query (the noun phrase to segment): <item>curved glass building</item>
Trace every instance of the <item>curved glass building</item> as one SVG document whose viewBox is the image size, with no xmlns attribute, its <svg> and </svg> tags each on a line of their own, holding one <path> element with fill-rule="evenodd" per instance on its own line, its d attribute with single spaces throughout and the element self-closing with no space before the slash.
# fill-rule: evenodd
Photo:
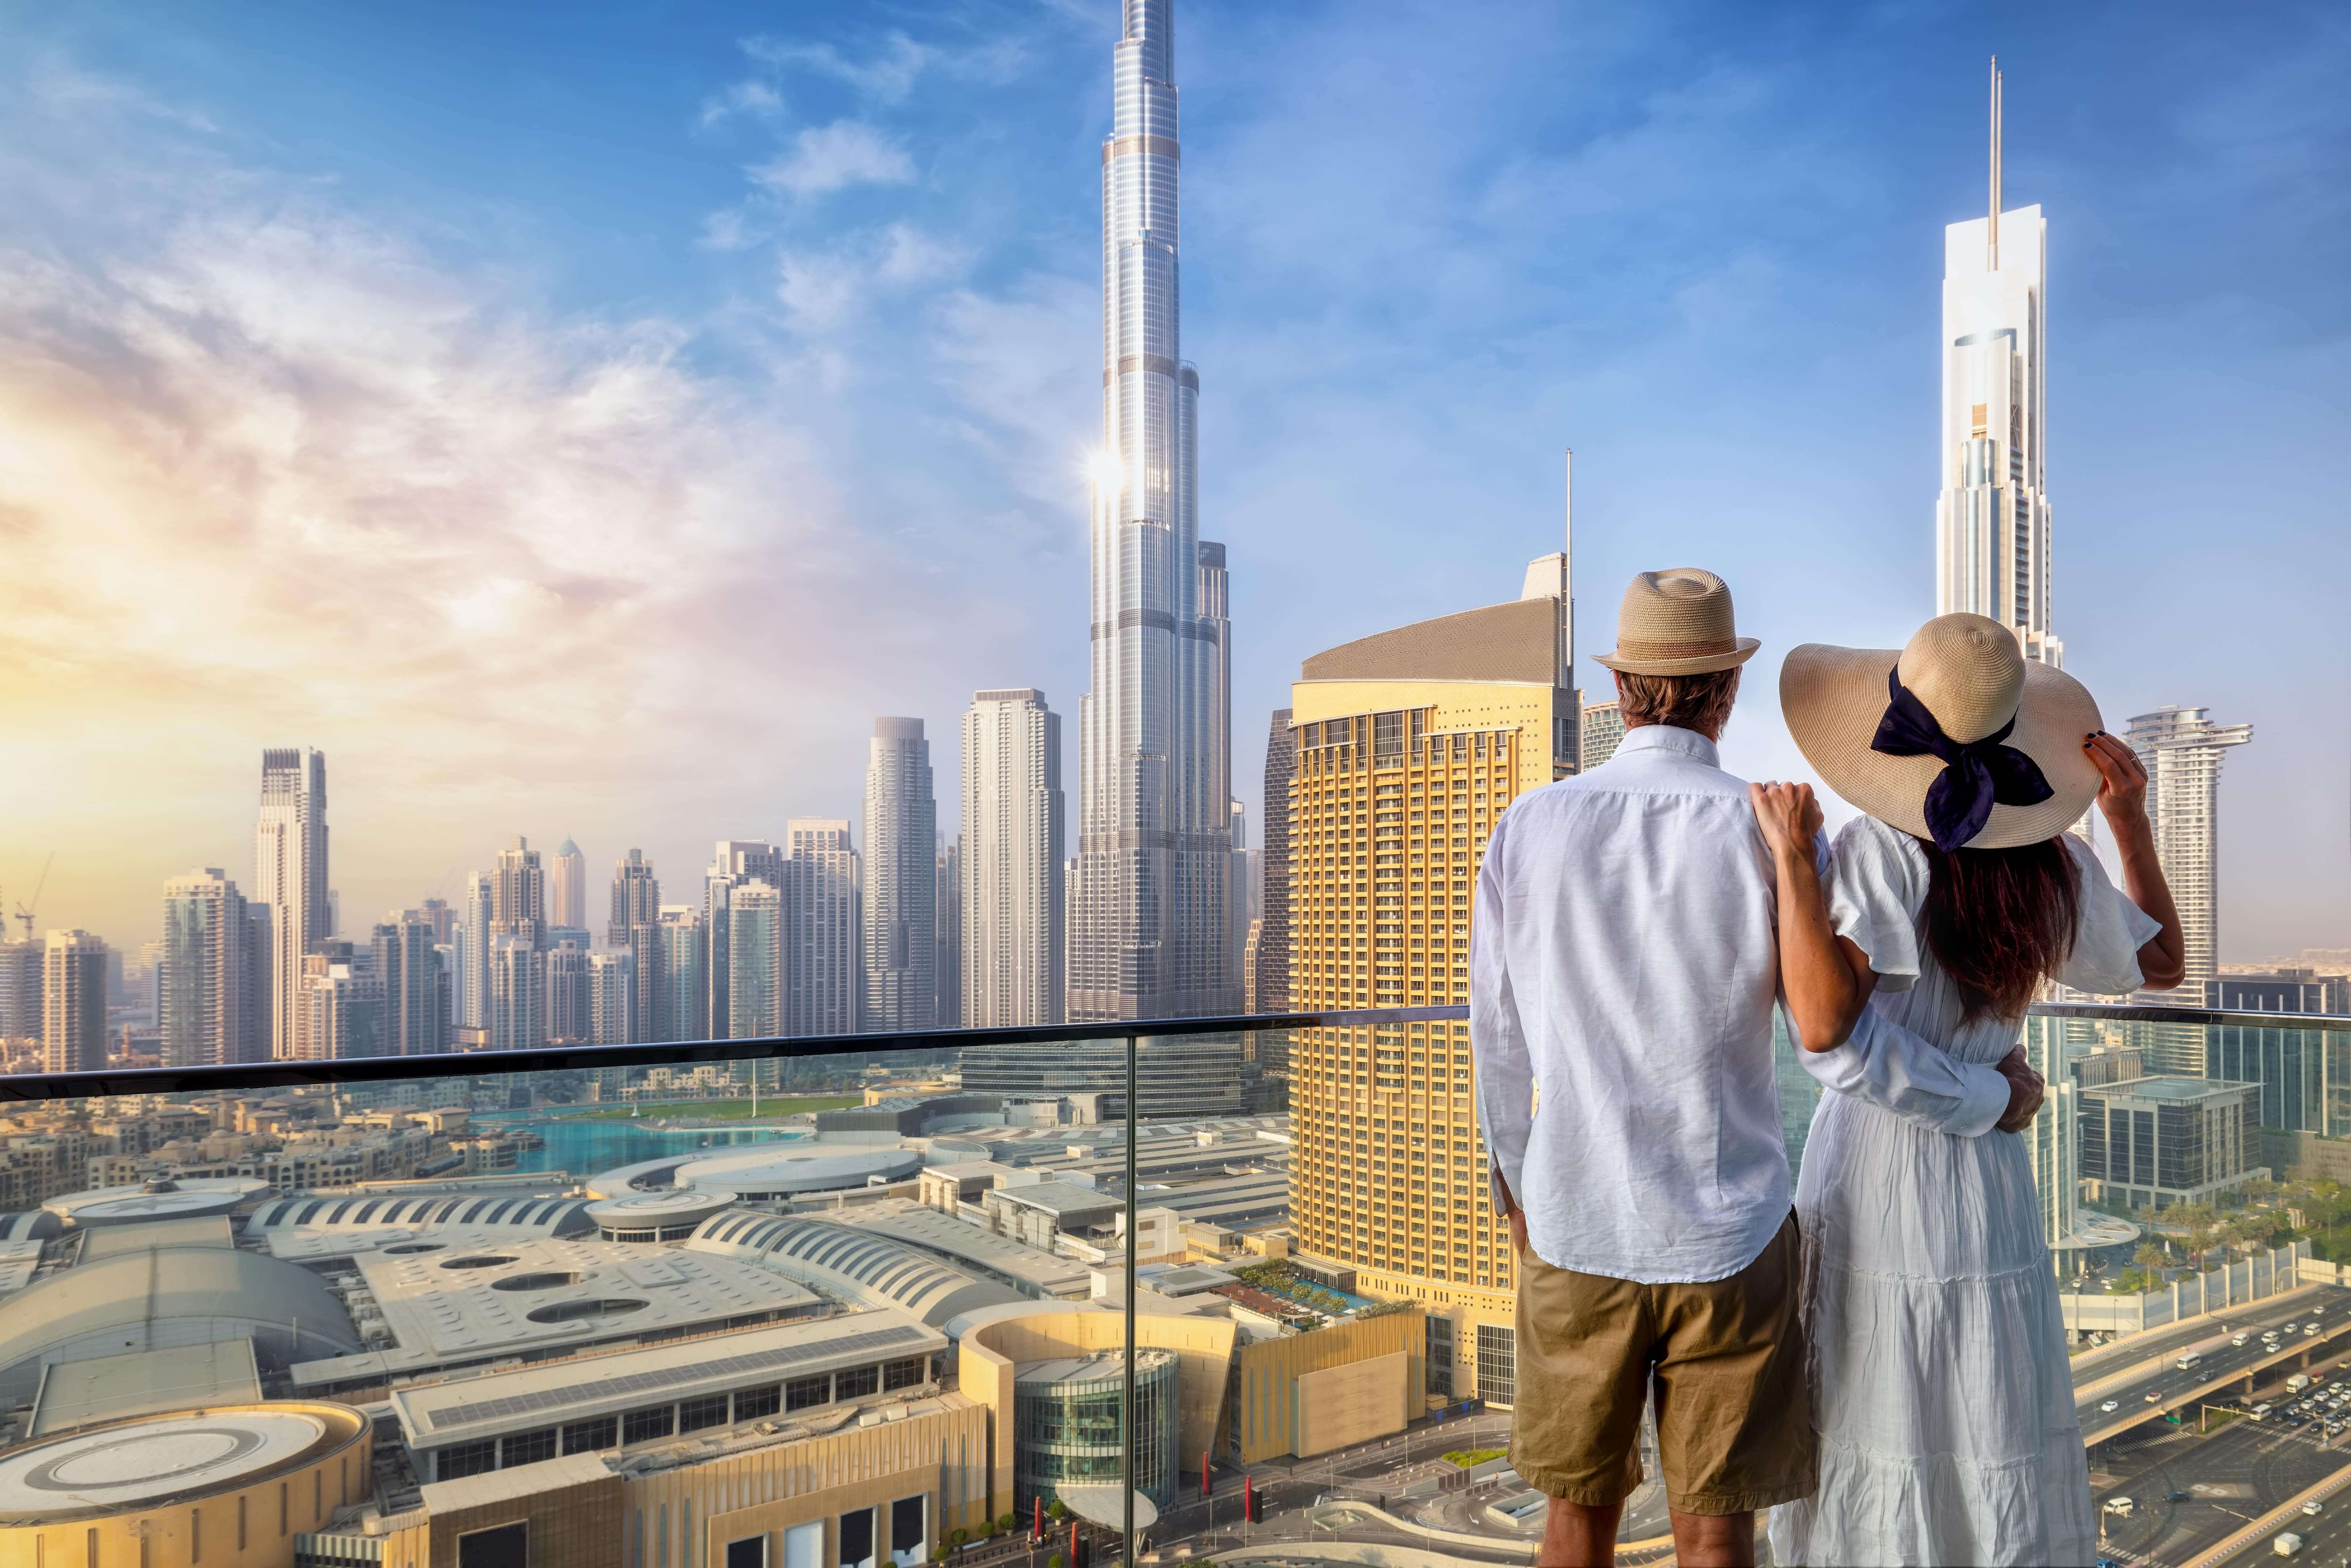
<svg viewBox="0 0 2351 1568">
<path fill-rule="evenodd" d="M 1123 1352 L 1113 1351 L 1095 1355 L 1023 1364 L 1015 1377 L 1015 1513 L 1025 1519 L 1038 1498 L 1050 1505 L 1061 1486 L 1119 1485 L 1122 1468 Z M 1172 1504 L 1176 1477 L 1179 1403 L 1177 1356 L 1165 1349 L 1142 1349 L 1136 1361 L 1136 1489 L 1163 1510 Z"/>
</svg>

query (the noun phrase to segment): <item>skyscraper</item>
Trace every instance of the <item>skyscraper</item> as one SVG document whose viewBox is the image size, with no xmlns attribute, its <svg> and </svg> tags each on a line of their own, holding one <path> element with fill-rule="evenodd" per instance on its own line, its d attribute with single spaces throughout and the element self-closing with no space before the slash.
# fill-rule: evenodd
<svg viewBox="0 0 2351 1568">
<path fill-rule="evenodd" d="M 590 952 L 576 941 L 565 939 L 547 950 L 543 956 L 547 997 L 545 1013 L 547 1044 L 586 1044 L 594 1038 L 591 1021 L 591 988 Z"/>
<path fill-rule="evenodd" d="M 1036 688 L 977 690 L 963 720 L 963 798 L 964 845 L 962 915 L 964 1024 L 976 1027 L 1061 1023 L 1065 1019 L 1063 836 L 1066 807 L 1061 785 L 1061 720 Z"/>
<path fill-rule="evenodd" d="M 780 890 L 789 887 L 787 851 L 763 841 L 718 841 L 704 879 L 705 977 L 707 994 L 704 1012 L 713 1037 L 726 1038 L 731 1008 L 729 958 L 730 950 L 728 895 L 733 888 L 756 880 Z"/>
<path fill-rule="evenodd" d="M 632 848 L 616 863 L 612 883 L 607 934 L 607 945 L 617 947 L 628 945 L 632 926 L 654 924 L 659 918 L 660 891 L 654 870 L 638 848 Z"/>
<path fill-rule="evenodd" d="M 458 960 L 453 998 L 458 1028 L 486 1032 L 491 1027 L 491 968 L 495 940 L 495 880 L 489 873 L 475 873 L 467 878 L 455 933 Z"/>
<path fill-rule="evenodd" d="M 920 718 L 883 717 L 875 719 L 865 780 L 862 876 L 863 1027 L 881 1030 L 932 1028 L 935 1014 L 935 861 L 936 815 L 927 744 Z"/>
<path fill-rule="evenodd" d="M 16 941 L 0 941 L 0 1040 L 40 1040 L 44 1033 L 42 986 L 44 944 L 28 938 Z"/>
<path fill-rule="evenodd" d="M 568 835 L 555 852 L 548 867 L 548 918 L 550 925 L 578 929 L 585 928 L 587 917 L 587 869 L 585 857 Z"/>
<path fill-rule="evenodd" d="M 1626 731 L 1619 700 L 1613 699 L 1583 706 L 1581 717 L 1582 739 L 1581 770 L 1586 771 L 1603 765 L 1612 758 Z"/>
<path fill-rule="evenodd" d="M 546 955 L 527 934 L 494 936 L 489 955 L 488 1050 L 500 1051 L 535 1049 L 547 1043 L 547 1018 Z"/>
<path fill-rule="evenodd" d="M 167 1067 L 227 1064 L 266 1058 L 266 989 L 256 988 L 248 953 L 252 925 L 242 892 L 217 868 L 205 868 L 166 881 L 163 891 L 163 950 L 160 964 L 162 1061 Z"/>
<path fill-rule="evenodd" d="M 755 880 L 731 888 L 728 894 L 729 1011 L 724 1036 L 736 1039 L 767 1038 L 784 1034 L 787 994 L 786 915 L 783 891 Z"/>
<path fill-rule="evenodd" d="M 373 1058 L 386 1054 L 386 988 L 370 953 L 362 953 L 349 942 L 329 937 L 306 955 L 296 1038 L 298 1054 L 305 1060 Z"/>
<path fill-rule="evenodd" d="M 2218 977 L 2219 785 L 2224 749 L 2251 741 L 2251 725 L 2220 726 L 2210 723 L 2205 707 L 2166 706 L 2130 719 L 2126 737 L 2148 774 L 2147 805 L 2160 862 L 2181 919 L 2186 957 L 2185 977 L 2178 991 L 2161 994 L 2189 1007 L 2204 1005 L 2204 984 Z M 2185 1069 L 2168 1060 L 2157 1064 L 2162 1071 L 2202 1071 L 2202 1063 Z"/>
<path fill-rule="evenodd" d="M 634 953 L 623 950 L 591 954 L 589 960 L 590 1041 L 598 1045 L 630 1043 L 645 1038 L 637 1031 L 639 1013 L 637 961 Z"/>
<path fill-rule="evenodd" d="M 702 913 L 689 905 L 671 905 L 661 908 L 654 927 L 654 964 L 650 972 L 641 965 L 637 972 L 640 989 L 653 991 L 648 1009 L 652 1031 L 643 1038 L 660 1041 L 699 1040 L 714 1037 L 708 1015 L 709 990 L 706 976 L 707 925 Z"/>
<path fill-rule="evenodd" d="M 962 911 L 961 906 L 961 839 L 940 834 L 935 862 L 935 904 L 936 913 L 934 973 L 935 984 L 935 1027 L 956 1028 L 961 1021 Z"/>
<path fill-rule="evenodd" d="M 326 770 L 323 754 L 314 748 L 271 748 L 264 751 L 253 882 L 246 892 L 249 902 L 267 905 L 272 912 L 270 1027 L 271 1056 L 281 1059 L 293 1057 L 298 1002 L 304 971 L 303 959 L 315 944 L 332 936 L 328 888 L 329 857 Z"/>
<path fill-rule="evenodd" d="M 1513 798 L 1573 772 L 1576 713 L 1563 570 L 1530 570 L 1521 599 L 1385 632 L 1310 657 L 1291 692 L 1296 758 L 1291 795 L 1292 1006 L 1303 1009 L 1439 1005 L 1466 999 L 1471 893 L 1489 831 Z M 1515 1342 L 1509 1234 L 1491 1211 L 1466 1024 L 1435 1022 L 1296 1030 L 1290 1048 L 1290 1104 L 1301 1135 L 1292 1166 L 1292 1233 L 1299 1249 L 1355 1267 L 1360 1290 L 1416 1302 L 1446 1325 L 1430 1338 L 1432 1394 L 1477 1396 L 1508 1406 Z"/>
<path fill-rule="evenodd" d="M 526 838 L 517 837 L 510 848 L 498 852 L 492 877 L 492 925 L 498 937 L 517 936 L 527 938 L 534 947 L 546 947 L 549 924 L 547 906 L 547 881 L 540 852 L 530 849 Z"/>
<path fill-rule="evenodd" d="M 795 1035 L 850 1033 L 858 1030 L 862 971 L 859 957 L 861 883 L 860 858 L 852 846 L 850 824 L 844 820 L 789 820 L 786 835 L 789 877 L 782 879 L 787 894 L 786 928 L 788 982 L 784 1034 Z M 720 1019 L 713 1014 L 714 1033 Z"/>
<path fill-rule="evenodd" d="M 2063 647 L 2051 624 L 2052 520 L 2045 476 L 2046 309 L 2046 225 L 2039 205 L 2001 212 L 2001 77 L 1995 61 L 1991 78 L 1989 206 L 1986 218 L 1948 225 L 1942 304 L 1941 489 L 1937 516 L 1937 613 L 1978 612 L 2013 629 L 2026 658 L 2062 666 Z"/>
<path fill-rule="evenodd" d="M 1228 657 L 1223 547 L 1199 539 L 1196 467 L 1197 371 L 1182 361 L 1179 317 L 1178 124 L 1173 67 L 1172 0 L 1126 0 L 1113 68 L 1114 126 L 1102 149 L 1104 293 L 1103 438 L 1095 477 L 1091 519 L 1091 686 L 1081 705 L 1079 867 L 1069 943 L 1069 1017 L 1081 1020 L 1219 1015 L 1236 1011 L 1240 998 L 1225 941 L 1229 732 L 1223 675 Z"/>
<path fill-rule="evenodd" d="M 1271 714 L 1264 769 L 1261 878 L 1261 919 L 1256 956 L 1254 1012 L 1277 1013 L 1290 1009 L 1291 940 L 1289 891 L 1292 866 L 1290 799 L 1295 757 L 1291 728 L 1292 710 L 1285 707 Z"/>
<path fill-rule="evenodd" d="M 107 1064 L 106 1036 L 107 986 L 110 949 L 100 938 L 81 929 L 48 930 L 43 952 L 44 1071 L 51 1073 L 103 1071 Z"/>
<path fill-rule="evenodd" d="M 436 1054 L 449 1050 L 449 988 L 432 917 L 421 909 L 392 911 L 371 932 L 374 970 L 383 985 L 385 1012 L 382 1053 L 388 1056 Z"/>
</svg>

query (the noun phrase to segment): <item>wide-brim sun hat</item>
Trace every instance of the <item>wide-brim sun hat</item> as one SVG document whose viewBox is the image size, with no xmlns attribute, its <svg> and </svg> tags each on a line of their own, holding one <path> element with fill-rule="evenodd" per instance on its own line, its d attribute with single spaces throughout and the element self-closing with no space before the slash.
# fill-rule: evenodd
<svg viewBox="0 0 2351 1568">
<path fill-rule="evenodd" d="M 1957 612 L 1928 621 L 1900 651 L 1804 643 L 1788 653 L 1780 677 L 1782 715 L 1802 752 L 1829 788 L 1859 810 L 1946 850 L 2009 848 L 2043 841 L 2072 826 L 2097 796 L 2102 777 L 2084 748 L 2088 737 L 2104 729 L 2097 705 L 2083 684 L 2056 667 L 2023 660 L 2014 632 L 1984 616 Z"/>
<path fill-rule="evenodd" d="M 1631 582 L 1620 609 L 1616 645 L 1611 653 L 1593 655 L 1595 662 L 1622 673 L 1656 675 L 1686 675 L 1716 672 L 1742 664 L 1761 645 L 1756 639 L 1737 636 L 1730 591 L 1717 575 L 1702 570 L 1686 568 L 1642 572 Z"/>
</svg>

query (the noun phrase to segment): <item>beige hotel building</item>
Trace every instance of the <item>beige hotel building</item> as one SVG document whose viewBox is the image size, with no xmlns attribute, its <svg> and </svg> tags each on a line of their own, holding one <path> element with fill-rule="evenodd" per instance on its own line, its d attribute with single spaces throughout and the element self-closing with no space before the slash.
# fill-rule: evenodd
<svg viewBox="0 0 2351 1568">
<path fill-rule="evenodd" d="M 1574 772 L 1580 728 L 1564 556 L 1533 562 L 1521 599 L 1382 632 L 1309 658 L 1291 693 L 1291 1005 L 1302 1010 L 1466 1003 L 1472 892 L 1490 826 L 1519 794 Z M 1466 1021 L 1299 1030 L 1293 1041 L 1293 1240 L 1301 1261 L 1351 1268 L 1362 1293 L 1412 1301 L 1426 1312 L 1426 1396 L 1437 1403 L 1476 1396 L 1507 1407 L 1514 1394 L 1514 1280 L 1508 1230 L 1491 1209 Z"/>
</svg>

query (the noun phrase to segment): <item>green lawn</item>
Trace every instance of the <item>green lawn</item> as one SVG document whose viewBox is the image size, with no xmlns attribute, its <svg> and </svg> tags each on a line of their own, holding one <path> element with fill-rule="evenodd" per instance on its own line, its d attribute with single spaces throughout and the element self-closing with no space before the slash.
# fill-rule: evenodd
<svg viewBox="0 0 2351 1568">
<path fill-rule="evenodd" d="M 754 1103 L 747 1096 L 733 1100 L 705 1100 L 641 1104 L 634 1108 L 639 1120 L 678 1118 L 703 1120 L 751 1120 Z M 803 1113 L 861 1106 L 863 1103 L 862 1094 L 777 1096 L 762 1093 L 758 1100 L 758 1120 L 779 1118 Z M 631 1118 L 632 1106 L 621 1104 L 590 1111 L 563 1113 L 569 1118 L 590 1120 L 623 1120 Z"/>
</svg>

